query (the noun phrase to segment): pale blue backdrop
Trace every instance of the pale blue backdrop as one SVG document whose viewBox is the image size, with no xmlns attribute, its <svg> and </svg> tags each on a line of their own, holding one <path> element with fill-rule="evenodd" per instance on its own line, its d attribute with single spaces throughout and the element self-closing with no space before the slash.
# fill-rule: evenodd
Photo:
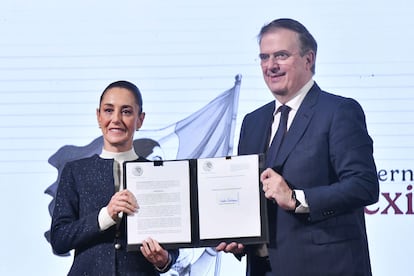
<svg viewBox="0 0 414 276">
<path fill-rule="evenodd" d="M 317 39 L 319 46 L 315 79 L 321 87 L 332 92 L 357 99 L 366 111 L 368 127 L 375 142 L 375 156 L 380 174 L 381 194 L 379 203 L 369 207 L 374 213 L 366 216 L 374 276 L 403 275 L 413 275 L 411 250 L 414 246 L 412 235 L 414 227 L 412 194 L 414 162 L 414 107 L 413 4 L 408 0 L 329 1 L 325 0 L 304 1 L 241 1 L 227 0 L 191 1 L 187 0 L 167 1 L 154 0 L 92 1 L 2 0 L 0 5 L 0 179 L 2 220 L 0 230 L 0 275 L 66 275 L 72 259 L 54 256 L 43 235 L 50 225 L 50 218 L 47 210 L 51 197 L 43 192 L 57 179 L 57 170 L 46 161 L 63 145 L 86 145 L 100 135 L 95 118 L 95 111 L 101 90 L 111 81 L 125 79 L 135 82 L 141 88 L 144 98 L 144 108 L 147 114 L 143 129 L 158 129 L 175 123 L 191 115 L 233 85 L 235 74 L 242 74 L 234 143 L 237 144 L 241 120 L 246 113 L 272 99 L 264 84 L 257 59 L 258 49 L 256 35 L 262 25 L 278 17 L 292 17 L 304 23 Z M 230 257 L 222 260 L 221 276 L 242 274 L 243 267 Z"/>
</svg>

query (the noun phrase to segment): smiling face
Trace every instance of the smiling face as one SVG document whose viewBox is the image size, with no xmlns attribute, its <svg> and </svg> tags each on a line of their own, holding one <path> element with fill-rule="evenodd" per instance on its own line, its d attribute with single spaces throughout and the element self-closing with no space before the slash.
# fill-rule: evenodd
<svg viewBox="0 0 414 276">
<path fill-rule="evenodd" d="M 289 100 L 312 78 L 313 74 L 311 68 L 315 61 L 315 54 L 310 50 L 302 54 L 298 33 L 287 29 L 278 28 L 263 34 L 260 43 L 260 49 L 261 67 L 264 79 L 268 87 L 272 93 L 280 102 L 285 103 Z"/>
<path fill-rule="evenodd" d="M 97 109 L 97 119 L 104 138 L 104 149 L 113 152 L 123 152 L 132 149 L 134 132 L 141 127 L 146 114 L 141 112 L 140 108 L 133 93 L 129 89 L 118 87 L 112 87 L 105 92 L 102 98 L 99 109 Z"/>
</svg>

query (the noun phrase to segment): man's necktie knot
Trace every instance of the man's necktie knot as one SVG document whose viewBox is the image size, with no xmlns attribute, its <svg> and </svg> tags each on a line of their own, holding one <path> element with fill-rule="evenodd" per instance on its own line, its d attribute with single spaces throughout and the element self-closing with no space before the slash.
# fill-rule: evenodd
<svg viewBox="0 0 414 276">
<path fill-rule="evenodd" d="M 283 117 L 284 118 L 285 118 L 286 123 L 287 122 L 287 118 L 289 113 L 291 109 L 290 107 L 286 105 L 283 105 L 278 108 L 278 112 L 281 112 L 281 122 Z"/>
</svg>

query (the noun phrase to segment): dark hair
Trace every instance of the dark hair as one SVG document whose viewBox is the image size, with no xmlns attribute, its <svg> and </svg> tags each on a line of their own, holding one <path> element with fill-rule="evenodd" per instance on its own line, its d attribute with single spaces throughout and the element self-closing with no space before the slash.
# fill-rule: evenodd
<svg viewBox="0 0 414 276">
<path fill-rule="evenodd" d="M 304 25 L 297 21 L 289 18 L 283 18 L 274 20 L 261 28 L 260 32 L 257 37 L 258 38 L 259 45 L 264 34 L 268 33 L 276 29 L 282 28 L 283 29 L 287 29 L 297 33 L 299 36 L 301 54 L 302 56 L 310 50 L 314 52 L 316 57 L 317 49 L 317 42 Z M 314 63 L 311 69 L 314 74 L 315 72 L 315 65 Z"/>
<path fill-rule="evenodd" d="M 143 103 L 142 96 L 140 92 L 140 91 L 136 85 L 128 81 L 122 80 L 111 83 L 111 84 L 108 85 L 102 93 L 100 98 L 100 102 L 99 102 L 101 105 L 104 96 L 107 91 L 112 88 L 116 87 L 120 88 L 124 88 L 130 91 L 131 91 L 135 98 L 136 103 L 139 107 L 139 113 L 143 113 Z"/>
</svg>

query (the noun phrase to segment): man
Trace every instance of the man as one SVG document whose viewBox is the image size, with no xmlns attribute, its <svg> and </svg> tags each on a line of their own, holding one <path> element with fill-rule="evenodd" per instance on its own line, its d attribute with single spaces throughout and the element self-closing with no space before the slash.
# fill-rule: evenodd
<svg viewBox="0 0 414 276">
<path fill-rule="evenodd" d="M 262 28 L 258 36 L 263 77 L 275 100 L 246 115 L 242 124 L 238 149 L 240 154 L 253 154 L 267 152 L 267 168 L 261 175 L 263 190 L 268 201 L 269 244 L 265 246 L 245 246 L 234 243 L 227 244 L 222 243 L 215 249 L 238 254 L 247 254 L 247 274 L 253 276 L 267 275 L 290 276 L 303 275 L 310 276 L 339 275 L 337 276 L 371 275 L 371 271 L 364 215 L 364 207 L 378 201 L 379 187 L 373 155 L 373 142 L 367 132 L 363 110 L 355 100 L 334 95 L 321 90 L 312 78 L 315 72 L 317 42 L 302 24 L 292 19 L 277 19 Z M 286 129 L 278 131 L 279 121 L 283 124 L 287 124 Z M 271 145 L 277 142 L 281 143 L 277 150 Z M 283 122 L 282 117 L 288 120 Z"/>
</svg>

